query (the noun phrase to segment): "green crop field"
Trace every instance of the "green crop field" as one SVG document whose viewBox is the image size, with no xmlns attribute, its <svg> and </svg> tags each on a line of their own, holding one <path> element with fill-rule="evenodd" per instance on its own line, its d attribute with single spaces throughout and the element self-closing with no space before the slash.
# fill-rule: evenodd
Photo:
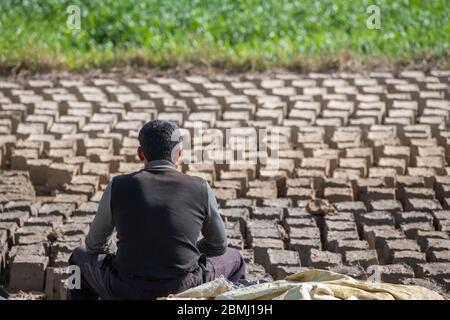
<svg viewBox="0 0 450 320">
<path fill-rule="evenodd" d="M 334 67 L 353 62 L 367 65 L 417 63 L 432 61 L 448 65 L 450 48 L 450 0 L 266 0 L 40 0 L 0 0 L 0 68 L 8 69 L 20 67 L 35 70 L 49 67 L 68 70 L 129 65 L 157 67 L 171 67 L 184 64 L 218 67 L 235 70 L 258 70 L 274 67 L 303 68 L 317 69 Z M 370 15 L 366 8 L 374 3 L 380 7 L 380 29 L 367 29 L 366 21 Z M 71 13 L 66 10 L 71 4 L 80 7 L 80 30 L 74 30 L 66 24 Z"/>
</svg>

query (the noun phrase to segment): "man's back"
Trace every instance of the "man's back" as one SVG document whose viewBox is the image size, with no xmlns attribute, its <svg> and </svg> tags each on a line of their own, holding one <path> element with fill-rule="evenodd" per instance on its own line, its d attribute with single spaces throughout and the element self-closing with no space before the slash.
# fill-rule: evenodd
<svg viewBox="0 0 450 320">
<path fill-rule="evenodd" d="M 173 169 L 162 166 L 144 169 L 135 173 L 115 177 L 111 187 L 111 210 L 116 226 L 118 242 L 117 252 L 113 262 L 116 269 L 123 275 L 143 277 L 156 280 L 171 279 L 181 276 L 197 268 L 200 253 L 196 245 L 207 213 L 208 197 L 206 183 L 203 179 L 186 175 Z"/>
<path fill-rule="evenodd" d="M 245 277 L 245 264 L 241 255 L 236 249 L 228 248 L 226 232 L 213 191 L 206 181 L 198 177 L 188 176 L 176 170 L 177 165 L 181 163 L 182 153 L 182 136 L 175 124 L 162 120 L 151 120 L 139 130 L 137 156 L 145 164 L 145 168 L 135 173 L 114 177 L 106 187 L 99 203 L 98 209 L 85 240 L 85 244 L 74 249 L 69 260 L 69 264 L 79 266 L 81 273 L 81 288 L 68 290 L 68 299 L 95 299 L 99 297 L 107 299 L 152 299 L 181 291 L 222 276 L 234 282 Z M 118 244 L 113 239 L 114 229 L 117 231 Z M 201 233 L 203 238 L 197 242 Z"/>
</svg>

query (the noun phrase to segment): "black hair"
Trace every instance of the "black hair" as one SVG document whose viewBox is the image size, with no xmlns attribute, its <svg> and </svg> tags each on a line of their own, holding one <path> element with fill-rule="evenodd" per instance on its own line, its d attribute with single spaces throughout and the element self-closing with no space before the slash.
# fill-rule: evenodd
<svg viewBox="0 0 450 320">
<path fill-rule="evenodd" d="M 160 160 L 167 160 L 172 161 L 171 155 L 174 147 L 183 141 L 183 139 L 176 124 L 163 120 L 153 120 L 146 123 L 140 130 L 138 138 L 142 150 L 147 161 Z"/>
</svg>

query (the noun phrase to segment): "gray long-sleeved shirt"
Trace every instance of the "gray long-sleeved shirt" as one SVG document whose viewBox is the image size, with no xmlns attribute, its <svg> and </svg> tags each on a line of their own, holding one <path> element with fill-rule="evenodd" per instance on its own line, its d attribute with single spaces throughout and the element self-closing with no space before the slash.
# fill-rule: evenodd
<svg viewBox="0 0 450 320">
<path fill-rule="evenodd" d="M 107 186 L 100 201 L 98 209 L 85 240 L 86 247 L 91 251 L 99 253 L 114 253 L 117 249 L 113 236 L 115 225 L 114 217 L 111 211 L 110 203 L 111 197 L 111 186 L 115 179 L 113 179 Z M 210 186 L 206 183 L 208 194 L 208 211 L 202 227 L 202 232 L 203 238 L 197 242 L 197 246 L 200 252 L 208 256 L 214 256 L 223 254 L 227 246 L 227 238 L 223 222 L 218 211 L 218 207 L 216 199 Z M 175 165 L 169 161 L 163 160 L 155 160 L 147 164 L 147 168 L 169 168 L 176 170 Z"/>
</svg>

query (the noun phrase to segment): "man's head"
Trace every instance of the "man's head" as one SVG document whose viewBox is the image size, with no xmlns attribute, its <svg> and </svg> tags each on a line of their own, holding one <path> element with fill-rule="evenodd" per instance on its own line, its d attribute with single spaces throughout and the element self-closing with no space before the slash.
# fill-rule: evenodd
<svg viewBox="0 0 450 320">
<path fill-rule="evenodd" d="M 140 145 L 138 149 L 138 156 L 141 161 L 148 162 L 155 160 L 167 160 L 172 162 L 178 164 L 181 159 L 182 153 L 182 137 L 178 128 L 174 123 L 162 120 L 153 120 L 146 123 L 140 130 L 138 138 Z"/>
</svg>

